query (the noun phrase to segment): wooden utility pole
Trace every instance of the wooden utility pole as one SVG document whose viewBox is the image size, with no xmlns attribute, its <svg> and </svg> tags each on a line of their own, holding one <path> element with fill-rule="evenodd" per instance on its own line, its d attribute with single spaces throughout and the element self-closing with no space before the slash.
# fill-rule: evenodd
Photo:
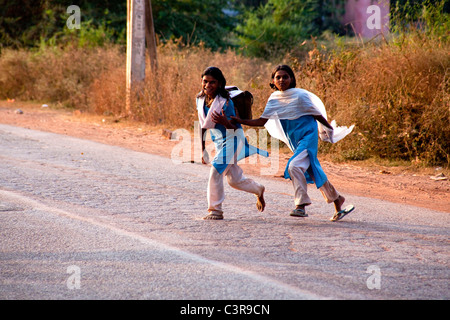
<svg viewBox="0 0 450 320">
<path fill-rule="evenodd" d="M 145 79 L 145 49 L 146 39 L 149 53 L 151 68 L 154 75 L 157 67 L 156 58 L 156 43 L 151 4 L 151 0 L 127 0 L 127 52 L 126 75 L 126 109 L 128 114 L 130 114 L 132 101 L 135 93 L 135 88 L 142 85 Z"/>
<path fill-rule="evenodd" d="M 154 27 L 151 0 L 146 0 L 145 10 L 146 22 L 146 37 L 147 49 L 149 54 L 150 60 L 150 65 L 153 75 L 155 75 L 157 70 L 157 58 L 156 43 L 156 39 Z"/>
<path fill-rule="evenodd" d="M 135 86 L 144 81 L 145 77 L 145 0 L 127 0 L 127 39 L 126 88 L 127 93 L 126 100 L 126 108 L 128 115 L 131 111 L 132 95 L 134 95 L 134 90 Z"/>
</svg>

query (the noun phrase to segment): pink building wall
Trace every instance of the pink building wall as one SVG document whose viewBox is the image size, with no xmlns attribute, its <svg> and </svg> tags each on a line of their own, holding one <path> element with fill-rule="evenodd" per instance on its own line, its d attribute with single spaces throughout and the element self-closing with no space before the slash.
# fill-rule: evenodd
<svg viewBox="0 0 450 320">
<path fill-rule="evenodd" d="M 389 31 L 389 12 L 390 0 L 348 0 L 345 9 L 345 14 L 343 18 L 343 22 L 351 31 L 352 27 L 356 34 L 364 38 L 371 38 L 382 32 L 386 35 Z"/>
</svg>

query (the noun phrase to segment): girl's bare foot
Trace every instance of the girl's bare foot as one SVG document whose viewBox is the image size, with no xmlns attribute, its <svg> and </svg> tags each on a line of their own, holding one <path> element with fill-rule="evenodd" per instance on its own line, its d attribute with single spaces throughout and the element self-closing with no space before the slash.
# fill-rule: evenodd
<svg viewBox="0 0 450 320">
<path fill-rule="evenodd" d="M 262 192 L 260 196 L 257 196 L 257 201 L 256 205 L 258 210 L 261 212 L 263 212 L 265 208 L 265 206 L 264 193 L 265 189 L 264 186 Z"/>
<path fill-rule="evenodd" d="M 342 206 L 345 201 L 345 198 L 343 196 L 339 195 L 339 197 L 334 201 L 335 211 L 338 212 L 342 210 Z"/>
</svg>

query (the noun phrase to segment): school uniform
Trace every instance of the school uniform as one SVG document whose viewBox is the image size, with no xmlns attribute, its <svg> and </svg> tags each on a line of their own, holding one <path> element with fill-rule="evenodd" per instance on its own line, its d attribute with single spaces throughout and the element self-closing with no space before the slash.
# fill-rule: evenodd
<svg viewBox="0 0 450 320">
<path fill-rule="evenodd" d="M 206 106 L 204 97 L 197 97 L 196 101 L 200 125 L 201 129 L 209 129 L 211 138 L 215 145 L 216 154 L 214 158 L 211 162 L 212 166 L 210 172 L 207 191 L 208 207 L 208 212 L 219 214 L 223 214 L 222 205 L 225 197 L 223 181 L 223 177 L 227 176 L 227 181 L 232 188 L 251 193 L 257 196 L 261 196 L 265 187 L 251 179 L 244 176 L 242 169 L 238 166 L 237 161 L 254 154 L 258 154 L 267 157 L 269 153 L 250 145 L 244 135 L 243 129 L 240 124 L 236 124 L 237 130 L 226 129 L 223 125 L 214 123 L 211 118 L 212 111 L 215 111 L 219 113 L 223 110 L 225 116 L 231 121 L 231 116 L 235 116 L 233 100 L 224 98 L 218 95 L 214 100 L 211 107 Z"/>
<path fill-rule="evenodd" d="M 317 157 L 318 151 L 318 139 L 334 143 L 343 138 L 352 131 L 353 127 L 337 127 L 335 121 L 332 121 L 333 130 L 326 127 L 316 121 L 314 116 L 323 116 L 327 119 L 325 108 L 322 102 L 318 97 L 304 89 L 293 88 L 283 91 L 275 91 L 269 98 L 261 118 L 269 119 L 264 126 L 272 136 L 281 140 L 295 153 L 289 160 L 285 169 L 284 178 L 292 180 L 295 193 L 294 198 L 295 205 L 309 205 L 311 201 L 307 193 L 307 183 L 315 183 L 328 203 L 334 202 L 340 195 L 328 180 Z"/>
</svg>

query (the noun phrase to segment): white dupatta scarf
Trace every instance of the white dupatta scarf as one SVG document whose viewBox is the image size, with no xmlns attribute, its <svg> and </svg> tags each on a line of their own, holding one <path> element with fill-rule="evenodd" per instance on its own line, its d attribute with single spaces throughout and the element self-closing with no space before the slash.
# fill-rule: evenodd
<svg viewBox="0 0 450 320">
<path fill-rule="evenodd" d="M 205 115 L 204 107 L 205 97 L 205 96 L 197 98 L 197 104 L 198 116 L 200 124 L 201 129 L 210 129 L 215 128 L 215 124 L 212 120 L 212 112 L 216 112 L 220 114 L 227 100 L 227 99 L 219 95 L 217 95 L 213 101 L 210 107 L 210 112 L 209 110 L 208 115 Z"/>
<path fill-rule="evenodd" d="M 264 124 L 270 135 L 282 141 L 291 148 L 289 142 L 280 122 L 281 119 L 293 120 L 306 115 L 312 115 L 314 116 L 321 115 L 327 120 L 327 115 L 325 107 L 322 101 L 314 94 L 306 90 L 297 88 L 293 88 L 283 91 L 275 91 L 269 98 L 261 118 L 270 119 Z M 330 123 L 333 129 L 329 129 L 317 121 L 320 140 L 335 143 L 347 136 L 353 130 L 354 125 L 349 127 L 343 126 L 338 127 L 335 120 Z"/>
</svg>

